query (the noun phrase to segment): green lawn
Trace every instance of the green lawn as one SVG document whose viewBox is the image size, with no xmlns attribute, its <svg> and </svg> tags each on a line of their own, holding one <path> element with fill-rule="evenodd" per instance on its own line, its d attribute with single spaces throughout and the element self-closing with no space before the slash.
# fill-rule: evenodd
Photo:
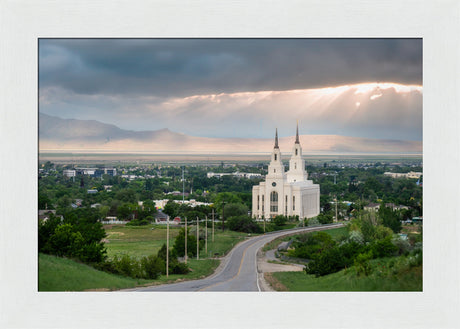
<svg viewBox="0 0 460 329">
<path fill-rule="evenodd" d="M 418 266 L 410 268 L 403 267 L 395 274 L 390 266 L 391 258 L 387 259 L 377 259 L 371 261 L 373 269 L 372 273 L 368 276 L 358 276 L 354 267 L 337 272 L 332 274 L 317 278 L 313 275 L 308 275 L 304 272 L 283 272 L 271 273 L 271 275 L 276 281 L 272 282 L 274 286 L 281 290 L 294 291 L 422 291 L 423 287 L 422 282 L 422 266 Z"/>
<path fill-rule="evenodd" d="M 107 238 L 108 242 L 105 243 L 108 259 L 112 258 L 116 255 L 126 254 L 132 257 L 139 258 L 153 254 L 157 254 L 162 245 L 166 243 L 166 238 L 167 230 L 165 225 L 158 225 L 154 226 L 150 225 L 142 226 L 133 226 L 115 225 L 110 228 L 106 228 Z M 172 246 L 175 238 L 179 232 L 179 228 L 171 225 L 170 228 L 170 246 Z"/>
</svg>

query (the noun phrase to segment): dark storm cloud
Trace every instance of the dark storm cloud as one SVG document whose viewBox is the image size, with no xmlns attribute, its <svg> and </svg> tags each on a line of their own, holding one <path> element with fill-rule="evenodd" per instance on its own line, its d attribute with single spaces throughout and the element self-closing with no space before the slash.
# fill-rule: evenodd
<svg viewBox="0 0 460 329">
<path fill-rule="evenodd" d="M 387 81 L 408 84 L 422 84 L 422 39 L 41 39 L 39 43 L 39 76 L 40 88 L 59 87 L 78 94 L 143 95 L 166 97 L 237 92 L 246 91 L 301 89 L 373 81 Z"/>
</svg>

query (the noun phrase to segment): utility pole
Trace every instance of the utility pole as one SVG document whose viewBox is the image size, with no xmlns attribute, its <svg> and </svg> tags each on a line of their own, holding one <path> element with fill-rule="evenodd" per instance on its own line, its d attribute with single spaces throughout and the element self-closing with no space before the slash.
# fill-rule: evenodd
<svg viewBox="0 0 460 329">
<path fill-rule="evenodd" d="M 335 195 L 335 202 L 336 200 L 335 209 L 335 220 L 337 223 L 338 219 L 338 214 L 337 205 L 338 201 L 337 199 L 337 195 Z"/>
<path fill-rule="evenodd" d="M 214 209 L 212 209 L 212 242 L 214 242 Z"/>
<path fill-rule="evenodd" d="M 207 256 L 207 227 L 208 219 L 206 214 L 205 229 L 205 253 Z"/>
<path fill-rule="evenodd" d="M 337 197 L 337 193 L 335 196 L 336 205 L 335 203 L 335 222 L 339 221 L 338 220 L 338 215 L 337 204 L 338 202 Z M 334 175 L 334 186 L 336 183 L 336 178 L 337 172 L 335 172 Z"/>
<path fill-rule="evenodd" d="M 185 264 L 187 264 L 187 256 L 188 258 L 187 251 L 187 234 L 188 236 L 187 227 L 187 217 L 185 217 L 185 257 L 184 255 L 185 260 Z"/>
<path fill-rule="evenodd" d="M 166 277 L 169 277 L 169 218 L 167 218 L 167 234 L 166 251 Z"/>
<path fill-rule="evenodd" d="M 224 219 L 225 221 L 224 216 L 224 211 L 225 203 L 227 202 L 223 201 L 222 202 L 223 207 L 222 210 L 222 232 L 224 232 Z"/>
<path fill-rule="evenodd" d="M 197 216 L 197 260 L 199 260 L 199 219 Z"/>
<path fill-rule="evenodd" d="M 183 190 L 182 197 L 183 195 L 183 200 L 182 204 L 184 204 L 184 200 L 185 188 L 184 173 L 184 168 L 182 168 L 182 178 L 183 186 Z"/>
</svg>

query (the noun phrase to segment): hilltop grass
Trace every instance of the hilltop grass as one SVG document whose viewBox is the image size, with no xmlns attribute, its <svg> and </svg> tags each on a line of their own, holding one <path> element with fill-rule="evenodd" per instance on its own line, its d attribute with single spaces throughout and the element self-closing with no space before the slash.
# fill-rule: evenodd
<svg viewBox="0 0 460 329">
<path fill-rule="evenodd" d="M 409 267 L 401 266 L 396 268 L 398 273 L 394 273 L 389 264 L 395 261 L 391 258 L 385 259 L 376 259 L 371 261 L 373 269 L 372 273 L 367 276 L 358 276 L 355 267 L 351 267 L 338 272 L 317 278 L 313 275 L 308 275 L 304 272 L 285 272 L 267 273 L 266 278 L 275 289 L 281 291 L 386 291 L 423 291 L 422 276 L 422 266 Z"/>
<path fill-rule="evenodd" d="M 97 290 L 115 290 L 134 287 L 150 283 L 152 281 L 146 280 L 128 278 L 106 273 L 95 269 L 87 265 L 79 263 L 69 259 L 39 253 L 38 261 L 39 266 L 38 287 L 38 291 L 74 291 Z"/>
<path fill-rule="evenodd" d="M 152 285 L 204 278 L 212 274 L 220 263 L 220 261 L 215 259 L 197 260 L 191 259 L 187 262 L 192 272 L 182 275 L 176 274 L 167 276 L 163 275 L 158 279 L 154 280 L 134 279 L 104 272 L 95 269 L 87 265 L 68 259 L 40 253 L 38 258 L 39 266 L 39 270 L 38 291 L 109 291 Z"/>
</svg>

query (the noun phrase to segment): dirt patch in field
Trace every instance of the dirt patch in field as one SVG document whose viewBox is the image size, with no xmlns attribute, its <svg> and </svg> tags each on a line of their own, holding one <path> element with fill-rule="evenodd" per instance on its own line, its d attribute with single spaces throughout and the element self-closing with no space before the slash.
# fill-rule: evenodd
<svg viewBox="0 0 460 329">
<path fill-rule="evenodd" d="M 113 232 L 108 232 L 107 235 L 107 237 L 111 238 L 125 235 L 125 233 L 123 232 L 111 231 Z"/>
</svg>

